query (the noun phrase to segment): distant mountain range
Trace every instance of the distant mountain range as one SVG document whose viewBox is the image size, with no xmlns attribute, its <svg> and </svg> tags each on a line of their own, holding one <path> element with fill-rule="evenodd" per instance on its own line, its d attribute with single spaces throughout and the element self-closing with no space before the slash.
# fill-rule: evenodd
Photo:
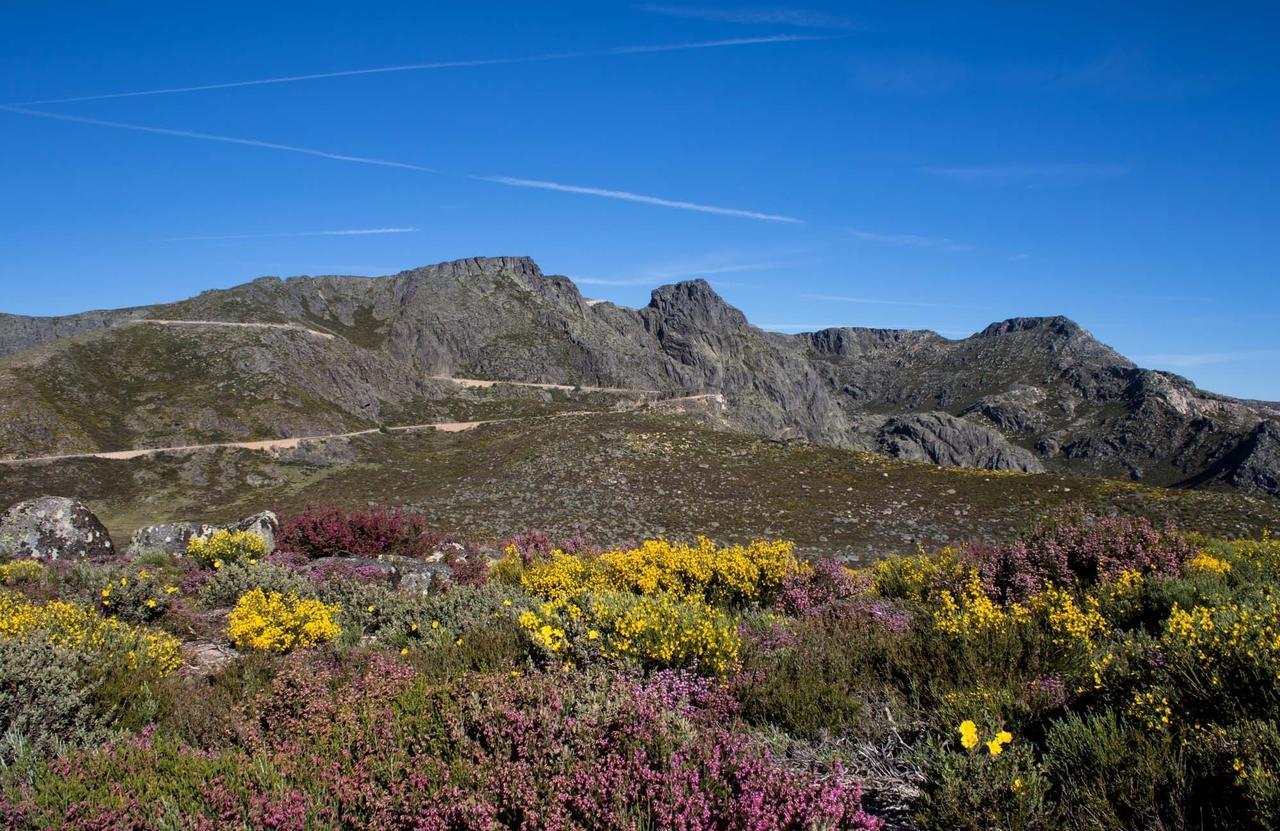
<svg viewBox="0 0 1280 831">
<path fill-rule="evenodd" d="M 384 277 L 266 278 L 170 304 L 48 318 L 0 316 L 0 458 L 322 434 L 398 423 L 441 398 L 440 376 L 651 390 L 672 396 L 719 392 L 723 399 L 708 415 L 722 427 L 942 464 L 1000 470 L 1094 474 L 1173 486 L 1226 486 L 1280 497 L 1280 405 L 1208 394 L 1178 375 L 1139 368 L 1065 317 L 1017 318 L 993 324 L 970 338 L 949 340 L 929 331 L 839 328 L 789 336 L 760 330 L 699 279 L 658 287 L 644 309 L 585 299 L 569 278 L 545 275 L 528 257 L 464 259 Z"/>
</svg>

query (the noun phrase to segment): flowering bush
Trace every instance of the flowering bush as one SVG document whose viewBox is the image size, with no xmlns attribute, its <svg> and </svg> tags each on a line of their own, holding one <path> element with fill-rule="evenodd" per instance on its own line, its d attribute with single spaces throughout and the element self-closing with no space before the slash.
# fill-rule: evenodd
<svg viewBox="0 0 1280 831">
<path fill-rule="evenodd" d="M 283 549 L 304 554 L 312 558 L 347 555 L 373 559 L 383 554 L 399 554 L 412 556 L 430 553 L 444 538 L 429 530 L 421 516 L 386 507 L 347 512 L 335 505 L 308 505 L 301 513 L 283 518 L 278 535 L 278 543 Z"/>
<path fill-rule="evenodd" d="M 341 632 L 335 619 L 341 608 L 317 600 L 273 592 L 268 594 L 256 588 L 241 597 L 228 617 L 228 637 L 235 646 L 262 651 L 287 652 L 293 649 L 309 647 L 334 639 Z"/>
<path fill-rule="evenodd" d="M 289 568 L 265 561 L 255 562 L 246 560 L 227 564 L 206 575 L 199 590 L 200 600 L 211 609 L 233 605 L 242 596 L 256 588 L 268 593 L 293 594 L 300 596 L 315 596 L 315 588 L 304 576 Z"/>
<path fill-rule="evenodd" d="M 218 529 L 205 536 L 193 536 L 188 541 L 186 550 L 188 555 L 202 566 L 219 569 L 228 564 L 242 560 L 255 563 L 264 556 L 266 551 L 265 541 L 259 534 L 249 531 L 233 531 L 225 529 Z"/>
<path fill-rule="evenodd" d="M 1122 517 L 1092 517 L 1081 514 L 1067 514 L 1053 522 L 1045 523 L 1029 536 L 1003 546 L 972 546 L 969 555 L 977 562 L 987 594 L 998 600 L 1023 600 L 1038 591 L 1051 587 L 1092 586 L 1130 572 L 1178 576 L 1195 553 L 1191 542 L 1175 531 L 1157 529 L 1146 519 Z"/>
<path fill-rule="evenodd" d="M 148 568 L 110 569 L 106 574 L 107 579 L 99 593 L 98 603 L 102 613 L 135 623 L 151 622 L 161 617 L 169 608 L 175 595 L 179 592 L 179 587 Z"/>
<path fill-rule="evenodd" d="M 10 586 L 39 579 L 44 574 L 44 568 L 40 562 L 35 560 L 15 560 L 10 562 L 0 563 L 0 584 Z"/>
<path fill-rule="evenodd" d="M 539 674 L 514 678 L 506 674 L 465 678 L 448 690 L 415 676 L 406 665 L 378 657 L 349 677 L 315 660 L 288 666 L 252 705 L 251 741 L 246 747 L 201 751 L 155 736 L 111 745 L 106 752 L 76 754 L 58 762 L 29 787 L 8 789 L 0 801 L 0 816 L 19 817 L 21 826 L 87 829 L 171 826 L 196 827 L 494 829 L 684 829 L 688 831 L 874 831 L 884 824 L 863 810 L 859 790 L 840 766 L 781 765 L 745 733 L 733 730 L 720 709 L 702 710 L 715 697 L 687 684 L 644 683 L 622 676 Z"/>
<path fill-rule="evenodd" d="M 7 591 L 0 591 L 0 638 L 24 638 L 42 641 L 81 655 L 90 662 L 111 667 L 122 667 L 131 671 L 164 675 L 181 666 L 180 643 L 168 634 L 128 624 L 113 618 L 104 618 L 93 609 L 81 604 L 57 601 L 40 604 L 31 603 Z"/>
</svg>

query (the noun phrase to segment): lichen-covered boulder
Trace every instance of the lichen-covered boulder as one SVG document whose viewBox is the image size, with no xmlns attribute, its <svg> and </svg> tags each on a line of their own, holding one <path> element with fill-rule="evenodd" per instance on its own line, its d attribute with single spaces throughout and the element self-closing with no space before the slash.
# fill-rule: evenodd
<svg viewBox="0 0 1280 831">
<path fill-rule="evenodd" d="M 264 511 L 225 526 L 187 522 L 177 522 L 146 526 L 137 530 L 132 536 L 128 551 L 131 556 L 137 556 L 149 550 L 158 551 L 180 557 L 185 555 L 188 542 L 193 536 L 206 536 L 224 528 L 231 531 L 250 531 L 262 537 L 265 543 L 265 554 L 271 554 L 275 548 L 275 535 L 279 524 L 276 515 L 270 511 Z"/>
<path fill-rule="evenodd" d="M 0 552 L 12 557 L 43 560 L 80 559 L 112 556 L 117 553 L 106 529 L 93 512 L 81 502 L 66 497 L 45 496 L 12 505 L 0 519 Z"/>
<path fill-rule="evenodd" d="M 148 526 L 138 529 L 132 536 L 127 552 L 133 557 L 148 551 L 160 551 L 170 555 L 181 556 L 185 553 L 189 539 L 201 533 L 202 526 L 189 522 L 177 522 Z"/>
<path fill-rule="evenodd" d="M 271 511 L 263 511 L 240 520 L 224 527 L 231 531 L 249 531 L 257 534 L 262 537 L 266 545 L 265 550 L 266 555 L 272 553 L 276 546 L 275 537 L 279 524 L 276 514 Z"/>
</svg>

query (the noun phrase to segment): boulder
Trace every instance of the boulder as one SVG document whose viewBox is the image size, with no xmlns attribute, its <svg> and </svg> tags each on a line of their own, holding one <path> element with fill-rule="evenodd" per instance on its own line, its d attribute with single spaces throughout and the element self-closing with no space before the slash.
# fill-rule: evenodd
<svg viewBox="0 0 1280 831">
<path fill-rule="evenodd" d="M 275 513 L 271 511 L 263 511 L 240 520 L 227 526 L 228 531 L 248 531 L 256 533 L 262 537 L 266 544 L 266 554 L 272 553 L 275 548 L 275 535 L 280 523 Z"/>
<path fill-rule="evenodd" d="M 137 530 L 132 536 L 128 550 L 129 555 L 136 556 L 144 552 L 157 550 L 172 555 L 181 556 L 185 553 L 188 540 L 202 532 L 202 526 L 188 522 L 177 522 L 143 527 Z"/>
<path fill-rule="evenodd" d="M 249 531 L 259 534 L 266 543 L 266 555 L 275 550 L 275 533 L 279 524 L 276 515 L 270 511 L 264 511 L 225 526 L 184 522 L 167 523 L 139 528 L 132 536 L 128 551 L 131 556 L 136 556 L 148 550 L 157 550 L 180 557 L 185 554 L 188 542 L 192 536 L 205 536 L 218 530 Z"/>
<path fill-rule="evenodd" d="M 13 505 L 0 519 L 0 552 L 15 557 L 43 560 L 78 559 L 112 556 L 117 553 L 106 529 L 90 509 L 81 502 L 65 497 L 44 496 Z"/>
</svg>

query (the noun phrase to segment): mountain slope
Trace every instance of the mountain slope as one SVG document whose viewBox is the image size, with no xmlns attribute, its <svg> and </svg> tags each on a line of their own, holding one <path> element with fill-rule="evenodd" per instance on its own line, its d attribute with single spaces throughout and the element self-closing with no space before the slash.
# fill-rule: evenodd
<svg viewBox="0 0 1280 831">
<path fill-rule="evenodd" d="M 699 280 L 659 287 L 641 310 L 585 300 L 570 280 L 543 274 L 527 257 L 465 259 L 375 279 L 357 277 L 267 278 L 171 304 L 105 314 L 61 327 L 10 317 L 0 323 L 11 344 L 38 343 L 0 360 L 0 450 L 4 456 L 314 434 L 375 425 L 400 415 L 432 408 L 452 394 L 431 378 L 453 376 L 722 395 L 721 426 L 951 465 L 1124 476 L 1157 484 L 1221 485 L 1276 494 L 1274 407 L 1205 393 L 1180 376 L 1140 369 L 1066 318 L 1016 318 L 955 342 L 929 332 L 844 328 L 797 335 L 765 333 Z M 271 325 L 215 327 L 208 321 Z"/>
</svg>

